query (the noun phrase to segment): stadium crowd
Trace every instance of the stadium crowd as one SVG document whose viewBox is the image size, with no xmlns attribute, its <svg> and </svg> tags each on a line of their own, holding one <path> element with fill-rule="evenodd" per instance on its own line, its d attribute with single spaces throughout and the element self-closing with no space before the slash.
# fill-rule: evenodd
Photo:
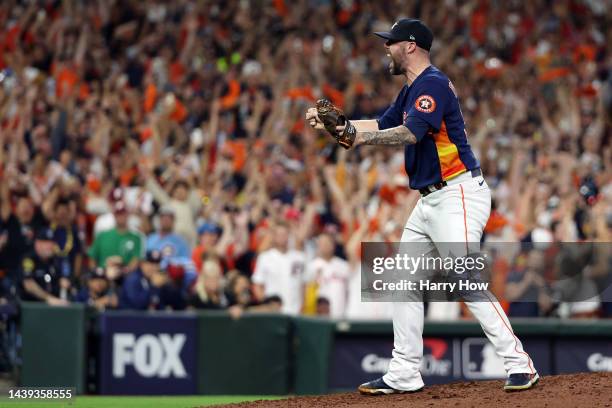
<svg viewBox="0 0 612 408">
<path fill-rule="evenodd" d="M 360 303 L 360 242 L 365 241 L 399 241 L 404 223 L 420 193 L 408 190 L 401 149 L 364 147 L 349 151 L 338 149 L 330 138 L 309 128 L 303 114 L 319 97 L 327 97 L 355 118 L 376 118 L 394 98 L 403 84 L 389 74 L 382 42 L 370 33 L 385 30 L 400 16 L 421 17 L 435 32 L 432 61 L 450 76 L 461 99 L 469 137 L 493 193 L 493 208 L 483 243 L 512 242 L 555 243 L 589 241 L 603 243 L 583 279 L 591 292 L 589 304 L 560 311 L 549 287 L 557 272 L 538 250 L 524 252 L 511 259 L 497 258 L 494 265 L 494 290 L 514 316 L 612 316 L 611 305 L 599 301 L 599 293 L 612 286 L 609 245 L 612 223 L 612 145 L 610 141 L 612 31 L 607 28 L 612 12 L 603 1 L 489 1 L 485 0 L 406 2 L 300 0 L 238 1 L 4 1 L 0 7 L 0 307 L 20 298 L 60 305 L 79 301 L 101 309 L 228 309 L 237 316 L 244 310 L 327 315 L 334 317 L 389 318 L 388 303 Z M 442 318 L 457 318 L 467 313 L 459 309 L 442 311 Z"/>
</svg>

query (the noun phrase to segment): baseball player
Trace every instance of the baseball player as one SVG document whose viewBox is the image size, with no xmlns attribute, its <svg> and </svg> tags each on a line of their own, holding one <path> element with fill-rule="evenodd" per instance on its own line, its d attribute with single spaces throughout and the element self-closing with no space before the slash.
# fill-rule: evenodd
<svg viewBox="0 0 612 408">
<path fill-rule="evenodd" d="M 419 19 L 401 19 L 393 25 L 390 31 L 374 33 L 386 40 L 385 48 L 390 60 L 389 70 L 392 75 L 404 75 L 407 81 L 395 101 L 378 120 L 348 121 L 342 112 L 326 100 L 317 101 L 317 107 L 307 110 L 306 119 L 315 129 L 326 129 L 345 149 L 359 144 L 405 146 L 405 167 L 412 189 L 420 191 L 421 197 L 410 215 L 401 238 L 402 243 L 417 243 L 442 253 L 441 242 L 465 243 L 465 253 L 453 255 L 463 256 L 479 245 L 483 229 L 489 217 L 491 202 L 490 191 L 468 141 L 464 121 L 455 89 L 448 77 L 430 63 L 429 52 L 433 39 L 432 31 Z M 423 353 L 422 333 L 424 320 L 424 307 L 422 302 L 393 302 L 394 349 L 387 373 L 382 377 L 358 386 L 361 394 L 377 395 L 420 391 L 425 386 L 419 371 Z M 492 294 L 486 291 L 487 301 L 466 301 L 468 308 L 478 320 L 496 352 L 504 361 L 504 368 L 508 374 L 504 389 L 509 391 L 530 389 L 540 379 L 532 361 L 513 331 L 505 312 Z"/>
</svg>

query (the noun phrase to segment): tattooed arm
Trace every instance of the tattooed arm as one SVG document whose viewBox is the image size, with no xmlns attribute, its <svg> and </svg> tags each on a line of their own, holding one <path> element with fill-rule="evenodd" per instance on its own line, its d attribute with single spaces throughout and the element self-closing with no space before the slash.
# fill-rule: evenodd
<svg viewBox="0 0 612 408">
<path fill-rule="evenodd" d="M 399 145 L 414 144 L 418 141 L 416 137 L 404 124 L 399 126 L 383 130 L 358 130 L 355 142 L 356 145 L 360 144 L 375 145 Z"/>
</svg>

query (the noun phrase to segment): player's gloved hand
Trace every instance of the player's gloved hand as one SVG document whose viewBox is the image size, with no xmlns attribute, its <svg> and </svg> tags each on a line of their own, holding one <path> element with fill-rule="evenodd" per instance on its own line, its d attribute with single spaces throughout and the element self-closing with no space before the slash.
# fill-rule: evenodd
<svg viewBox="0 0 612 408">
<path fill-rule="evenodd" d="M 325 126 L 321 120 L 318 116 L 317 109 L 316 107 L 312 107 L 307 110 L 306 115 L 306 120 L 313 129 L 320 130 L 326 130 Z M 346 125 L 342 125 L 340 126 L 336 126 L 336 130 L 334 133 L 334 138 L 336 138 L 335 134 L 336 135 L 343 133 Z"/>
<path fill-rule="evenodd" d="M 307 113 L 307 119 L 315 129 L 319 129 L 323 128 L 335 138 L 340 145 L 348 150 L 354 143 L 357 131 L 340 109 L 336 107 L 327 99 L 319 99 L 316 104 L 316 115 L 313 114 L 312 107 Z"/>
</svg>

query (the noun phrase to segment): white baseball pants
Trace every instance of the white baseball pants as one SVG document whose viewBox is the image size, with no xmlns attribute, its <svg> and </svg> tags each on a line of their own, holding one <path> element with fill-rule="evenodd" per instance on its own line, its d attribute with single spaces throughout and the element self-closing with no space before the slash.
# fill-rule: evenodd
<svg viewBox="0 0 612 408">
<path fill-rule="evenodd" d="M 449 181 L 447 187 L 420 198 L 407 222 L 401 239 L 402 243 L 415 243 L 424 244 L 433 252 L 446 257 L 442 243 L 455 242 L 466 243 L 466 252 L 478 251 L 481 237 L 490 213 L 491 199 L 490 190 L 482 176 L 472 178 L 471 173 L 467 172 Z M 424 386 L 420 373 L 420 369 L 423 352 L 423 341 L 424 307 L 422 302 L 394 302 L 393 307 L 394 347 L 388 371 L 382 379 L 390 386 L 396 389 L 409 391 L 418 389 Z M 535 369 L 529 356 L 523 349 L 521 342 L 515 335 L 508 319 L 500 304 L 489 291 L 490 301 L 466 302 L 469 309 L 479 322 L 498 355 L 504 359 L 504 367 L 508 374 L 519 373 L 534 373 Z"/>
</svg>

